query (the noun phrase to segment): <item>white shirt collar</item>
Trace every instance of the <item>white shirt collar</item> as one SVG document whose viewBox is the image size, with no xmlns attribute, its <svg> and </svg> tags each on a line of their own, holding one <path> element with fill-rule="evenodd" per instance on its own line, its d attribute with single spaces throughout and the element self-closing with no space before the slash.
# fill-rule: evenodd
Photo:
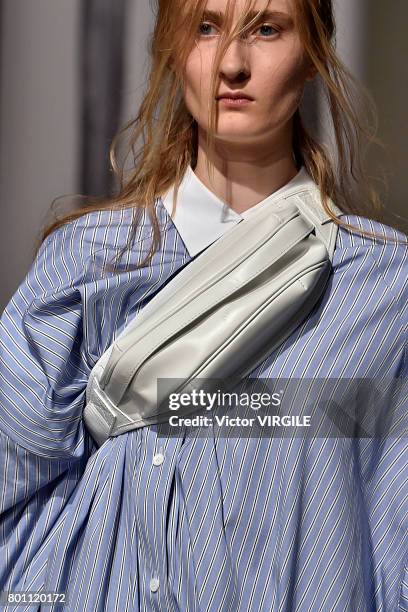
<svg viewBox="0 0 408 612">
<path fill-rule="evenodd" d="M 221 199 L 209 190 L 195 174 L 192 168 L 188 166 L 180 185 L 177 197 L 176 210 L 172 219 L 191 257 L 196 255 L 220 237 L 229 229 L 251 214 L 256 209 L 266 206 L 275 200 L 277 196 L 289 189 L 294 189 L 304 187 L 317 187 L 303 165 L 295 177 L 280 189 L 272 193 L 259 203 L 239 214 L 232 209 Z M 172 213 L 174 185 L 169 190 L 161 199 L 169 215 Z"/>
</svg>

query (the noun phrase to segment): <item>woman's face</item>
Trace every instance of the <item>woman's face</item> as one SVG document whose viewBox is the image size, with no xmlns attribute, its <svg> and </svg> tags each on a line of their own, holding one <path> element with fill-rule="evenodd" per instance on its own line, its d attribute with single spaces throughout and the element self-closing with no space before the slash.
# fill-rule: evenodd
<svg viewBox="0 0 408 612">
<path fill-rule="evenodd" d="M 240 37 L 234 39 L 221 62 L 219 71 L 220 83 L 217 95 L 227 92 L 243 92 L 253 99 L 242 105 L 233 105 L 217 100 L 218 117 L 216 139 L 230 142 L 260 143 L 279 133 L 291 119 L 300 102 L 306 79 L 313 78 L 314 74 L 304 58 L 299 37 L 293 22 L 293 0 L 271 0 L 266 7 L 270 14 L 265 14 Z M 197 34 L 197 42 L 189 56 L 185 68 L 184 98 L 188 109 L 201 128 L 206 131 L 208 127 L 208 109 L 212 68 L 220 33 L 225 26 L 226 0 L 208 0 L 205 13 Z M 234 2 L 234 26 L 244 5 L 242 0 Z M 255 10 L 265 10 L 265 1 L 255 3 Z"/>
</svg>

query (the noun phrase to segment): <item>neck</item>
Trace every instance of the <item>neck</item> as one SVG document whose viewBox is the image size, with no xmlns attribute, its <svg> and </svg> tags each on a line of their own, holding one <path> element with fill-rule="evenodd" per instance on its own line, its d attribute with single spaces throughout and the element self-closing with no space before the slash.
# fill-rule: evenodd
<svg viewBox="0 0 408 612">
<path fill-rule="evenodd" d="M 285 185 L 298 173 L 293 156 L 291 142 L 291 134 L 284 133 L 271 148 L 270 142 L 264 147 L 258 142 L 234 143 L 215 140 L 215 151 L 210 153 L 207 148 L 205 135 L 199 127 L 198 140 L 197 162 L 194 172 L 207 188 L 239 214 L 254 206 Z M 213 168 L 213 176 L 208 174 L 207 167 L 207 159 Z"/>
</svg>

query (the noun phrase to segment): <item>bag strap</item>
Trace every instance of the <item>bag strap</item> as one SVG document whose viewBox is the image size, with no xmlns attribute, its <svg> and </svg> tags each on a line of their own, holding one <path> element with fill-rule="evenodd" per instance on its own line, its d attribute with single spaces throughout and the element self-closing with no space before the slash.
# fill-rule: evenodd
<svg viewBox="0 0 408 612">
<path fill-rule="evenodd" d="M 315 186 L 314 188 L 309 188 L 301 192 L 296 194 L 296 204 L 302 215 L 309 219 L 311 223 L 315 226 L 315 232 L 317 237 L 325 244 L 331 261 L 332 261 L 336 243 L 338 229 L 338 225 L 333 221 L 323 208 L 321 201 L 321 197 L 319 189 Z M 336 205 L 330 197 L 328 200 L 328 206 L 335 216 L 338 217 L 345 213 Z"/>
</svg>

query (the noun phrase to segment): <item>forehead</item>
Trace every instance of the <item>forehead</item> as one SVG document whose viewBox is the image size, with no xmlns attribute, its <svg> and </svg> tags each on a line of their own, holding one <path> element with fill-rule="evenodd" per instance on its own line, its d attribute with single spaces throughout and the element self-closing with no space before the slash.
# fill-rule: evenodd
<svg viewBox="0 0 408 612">
<path fill-rule="evenodd" d="M 251 5 L 251 9 L 255 11 L 263 11 L 265 10 L 291 13 L 293 8 L 293 0 L 252 0 Z M 211 11 L 218 11 L 222 13 L 226 13 L 228 2 L 228 0 L 206 0 L 205 9 Z M 242 12 L 248 4 L 248 0 L 234 0 L 232 1 L 234 15 Z"/>
</svg>

